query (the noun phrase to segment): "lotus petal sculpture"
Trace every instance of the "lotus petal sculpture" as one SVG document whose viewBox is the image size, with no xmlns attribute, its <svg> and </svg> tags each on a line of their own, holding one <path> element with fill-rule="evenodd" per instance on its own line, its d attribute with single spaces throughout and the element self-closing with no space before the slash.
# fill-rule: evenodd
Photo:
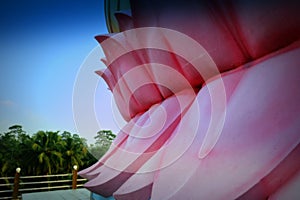
<svg viewBox="0 0 300 200">
<path fill-rule="evenodd" d="M 89 190 L 107 197 L 112 196 L 116 199 L 163 199 L 300 199 L 300 76 L 300 3 L 280 1 L 265 2 L 253 1 L 160 1 L 156 0 L 146 1 L 131 0 L 130 5 L 123 2 L 124 10 L 120 9 L 106 14 L 109 19 L 114 13 L 119 25 L 110 24 L 112 34 L 96 37 L 105 52 L 104 63 L 108 66 L 105 70 L 96 72 L 105 80 L 113 94 L 121 114 L 128 123 L 117 136 L 108 152 L 94 165 L 80 172 L 80 175 L 90 180 L 85 185 Z M 105 1 L 110 4 L 115 1 Z"/>
</svg>

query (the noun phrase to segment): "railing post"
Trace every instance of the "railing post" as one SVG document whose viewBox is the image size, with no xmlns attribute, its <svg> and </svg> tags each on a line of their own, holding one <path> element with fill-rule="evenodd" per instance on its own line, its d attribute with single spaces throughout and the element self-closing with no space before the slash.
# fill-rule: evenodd
<svg viewBox="0 0 300 200">
<path fill-rule="evenodd" d="M 73 171 L 72 175 L 73 173 L 72 180 L 72 189 L 76 189 L 77 187 L 77 169 L 78 169 L 77 165 L 74 165 L 73 167 Z"/>
<path fill-rule="evenodd" d="M 20 174 L 21 168 L 17 167 L 19 168 L 16 168 L 15 178 L 14 179 L 14 185 L 12 198 L 14 199 L 18 199 L 19 188 L 19 184 Z"/>
</svg>

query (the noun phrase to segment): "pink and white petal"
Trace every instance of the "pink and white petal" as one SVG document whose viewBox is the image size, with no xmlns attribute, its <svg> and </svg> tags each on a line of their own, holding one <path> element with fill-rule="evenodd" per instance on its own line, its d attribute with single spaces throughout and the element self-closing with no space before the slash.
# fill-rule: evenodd
<svg viewBox="0 0 300 200">
<path fill-rule="evenodd" d="M 269 197 L 270 200 L 299 200 L 300 198 L 300 169 L 297 174 L 282 187 L 274 194 Z"/>
<path fill-rule="evenodd" d="M 153 171 L 152 173 L 137 173 L 130 177 L 113 195 L 116 199 L 146 199 L 148 200 L 151 194 L 154 175 Z M 136 198 L 138 194 L 139 198 Z"/>
<path fill-rule="evenodd" d="M 134 200 L 149 200 L 151 196 L 152 184 L 150 184 L 138 190 L 133 191 L 133 192 L 121 194 L 117 194 L 113 195 L 116 200 L 129 200 L 127 199 Z"/>
<path fill-rule="evenodd" d="M 270 59 L 246 70 L 243 78 L 228 102 L 226 119 L 222 133 L 216 145 L 206 157 L 200 161 L 196 171 L 181 189 L 173 197 L 174 199 L 187 198 L 187 193 L 189 198 L 194 199 L 235 199 L 252 187 L 275 168 L 300 142 L 299 130 L 300 114 L 300 93 L 297 87 L 300 83 L 297 72 L 300 63 L 292 62 L 293 57 L 299 57 L 300 50 L 296 50 Z M 159 189 L 154 181 L 153 194 L 159 193 L 154 189 Z M 224 78 L 225 89 L 229 79 Z M 198 132 L 199 136 L 206 133 Z M 234 74 L 230 74 L 229 77 L 234 77 Z M 290 103 L 286 107 L 286 102 Z M 185 169 L 189 171 L 189 166 Z M 287 63 L 286 60 L 292 60 Z"/>
<path fill-rule="evenodd" d="M 257 199 L 266 199 L 271 195 L 278 192 L 275 191 L 282 190 L 281 187 L 285 187 L 284 185 L 292 179 L 294 179 L 293 177 L 298 175 L 296 175 L 300 169 L 300 161 L 299 157 L 300 153 L 300 144 L 298 144 L 296 148 L 294 148 L 290 154 L 265 177 L 258 183 L 253 187 L 237 199 L 238 200 Z"/>
</svg>

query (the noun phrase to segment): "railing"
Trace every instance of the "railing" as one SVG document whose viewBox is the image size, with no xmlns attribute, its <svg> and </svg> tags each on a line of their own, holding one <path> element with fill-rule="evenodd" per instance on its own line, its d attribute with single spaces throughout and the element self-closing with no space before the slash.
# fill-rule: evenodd
<svg viewBox="0 0 300 200">
<path fill-rule="evenodd" d="M 17 167 L 15 177 L 0 177 L 0 181 L 5 183 L 0 183 L 0 200 L 9 199 L 21 199 L 21 194 L 25 193 L 34 192 L 49 191 L 63 189 L 71 189 L 82 188 L 84 183 L 86 182 L 86 179 L 78 178 L 77 171 L 77 167 L 76 164 L 73 168 L 73 172 L 68 174 L 47 175 L 35 176 L 20 176 L 21 169 Z"/>
</svg>

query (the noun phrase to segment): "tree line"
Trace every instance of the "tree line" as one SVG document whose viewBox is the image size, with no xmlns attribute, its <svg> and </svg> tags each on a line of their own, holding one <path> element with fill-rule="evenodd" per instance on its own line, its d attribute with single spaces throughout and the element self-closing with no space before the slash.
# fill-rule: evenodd
<svg viewBox="0 0 300 200">
<path fill-rule="evenodd" d="M 62 132 L 58 131 L 39 131 L 34 134 L 28 134 L 21 125 L 16 125 L 9 127 L 8 131 L 0 134 L 0 176 L 13 176 L 17 167 L 20 167 L 22 171 L 22 175 L 45 175 L 65 173 L 70 173 L 74 165 L 78 165 L 79 169 L 83 169 L 95 163 L 108 149 L 115 136 L 110 130 L 102 130 L 98 132 L 95 137 L 95 143 L 90 145 L 87 144 L 87 140 L 81 137 L 77 134 L 73 134 L 66 131 Z"/>
</svg>

